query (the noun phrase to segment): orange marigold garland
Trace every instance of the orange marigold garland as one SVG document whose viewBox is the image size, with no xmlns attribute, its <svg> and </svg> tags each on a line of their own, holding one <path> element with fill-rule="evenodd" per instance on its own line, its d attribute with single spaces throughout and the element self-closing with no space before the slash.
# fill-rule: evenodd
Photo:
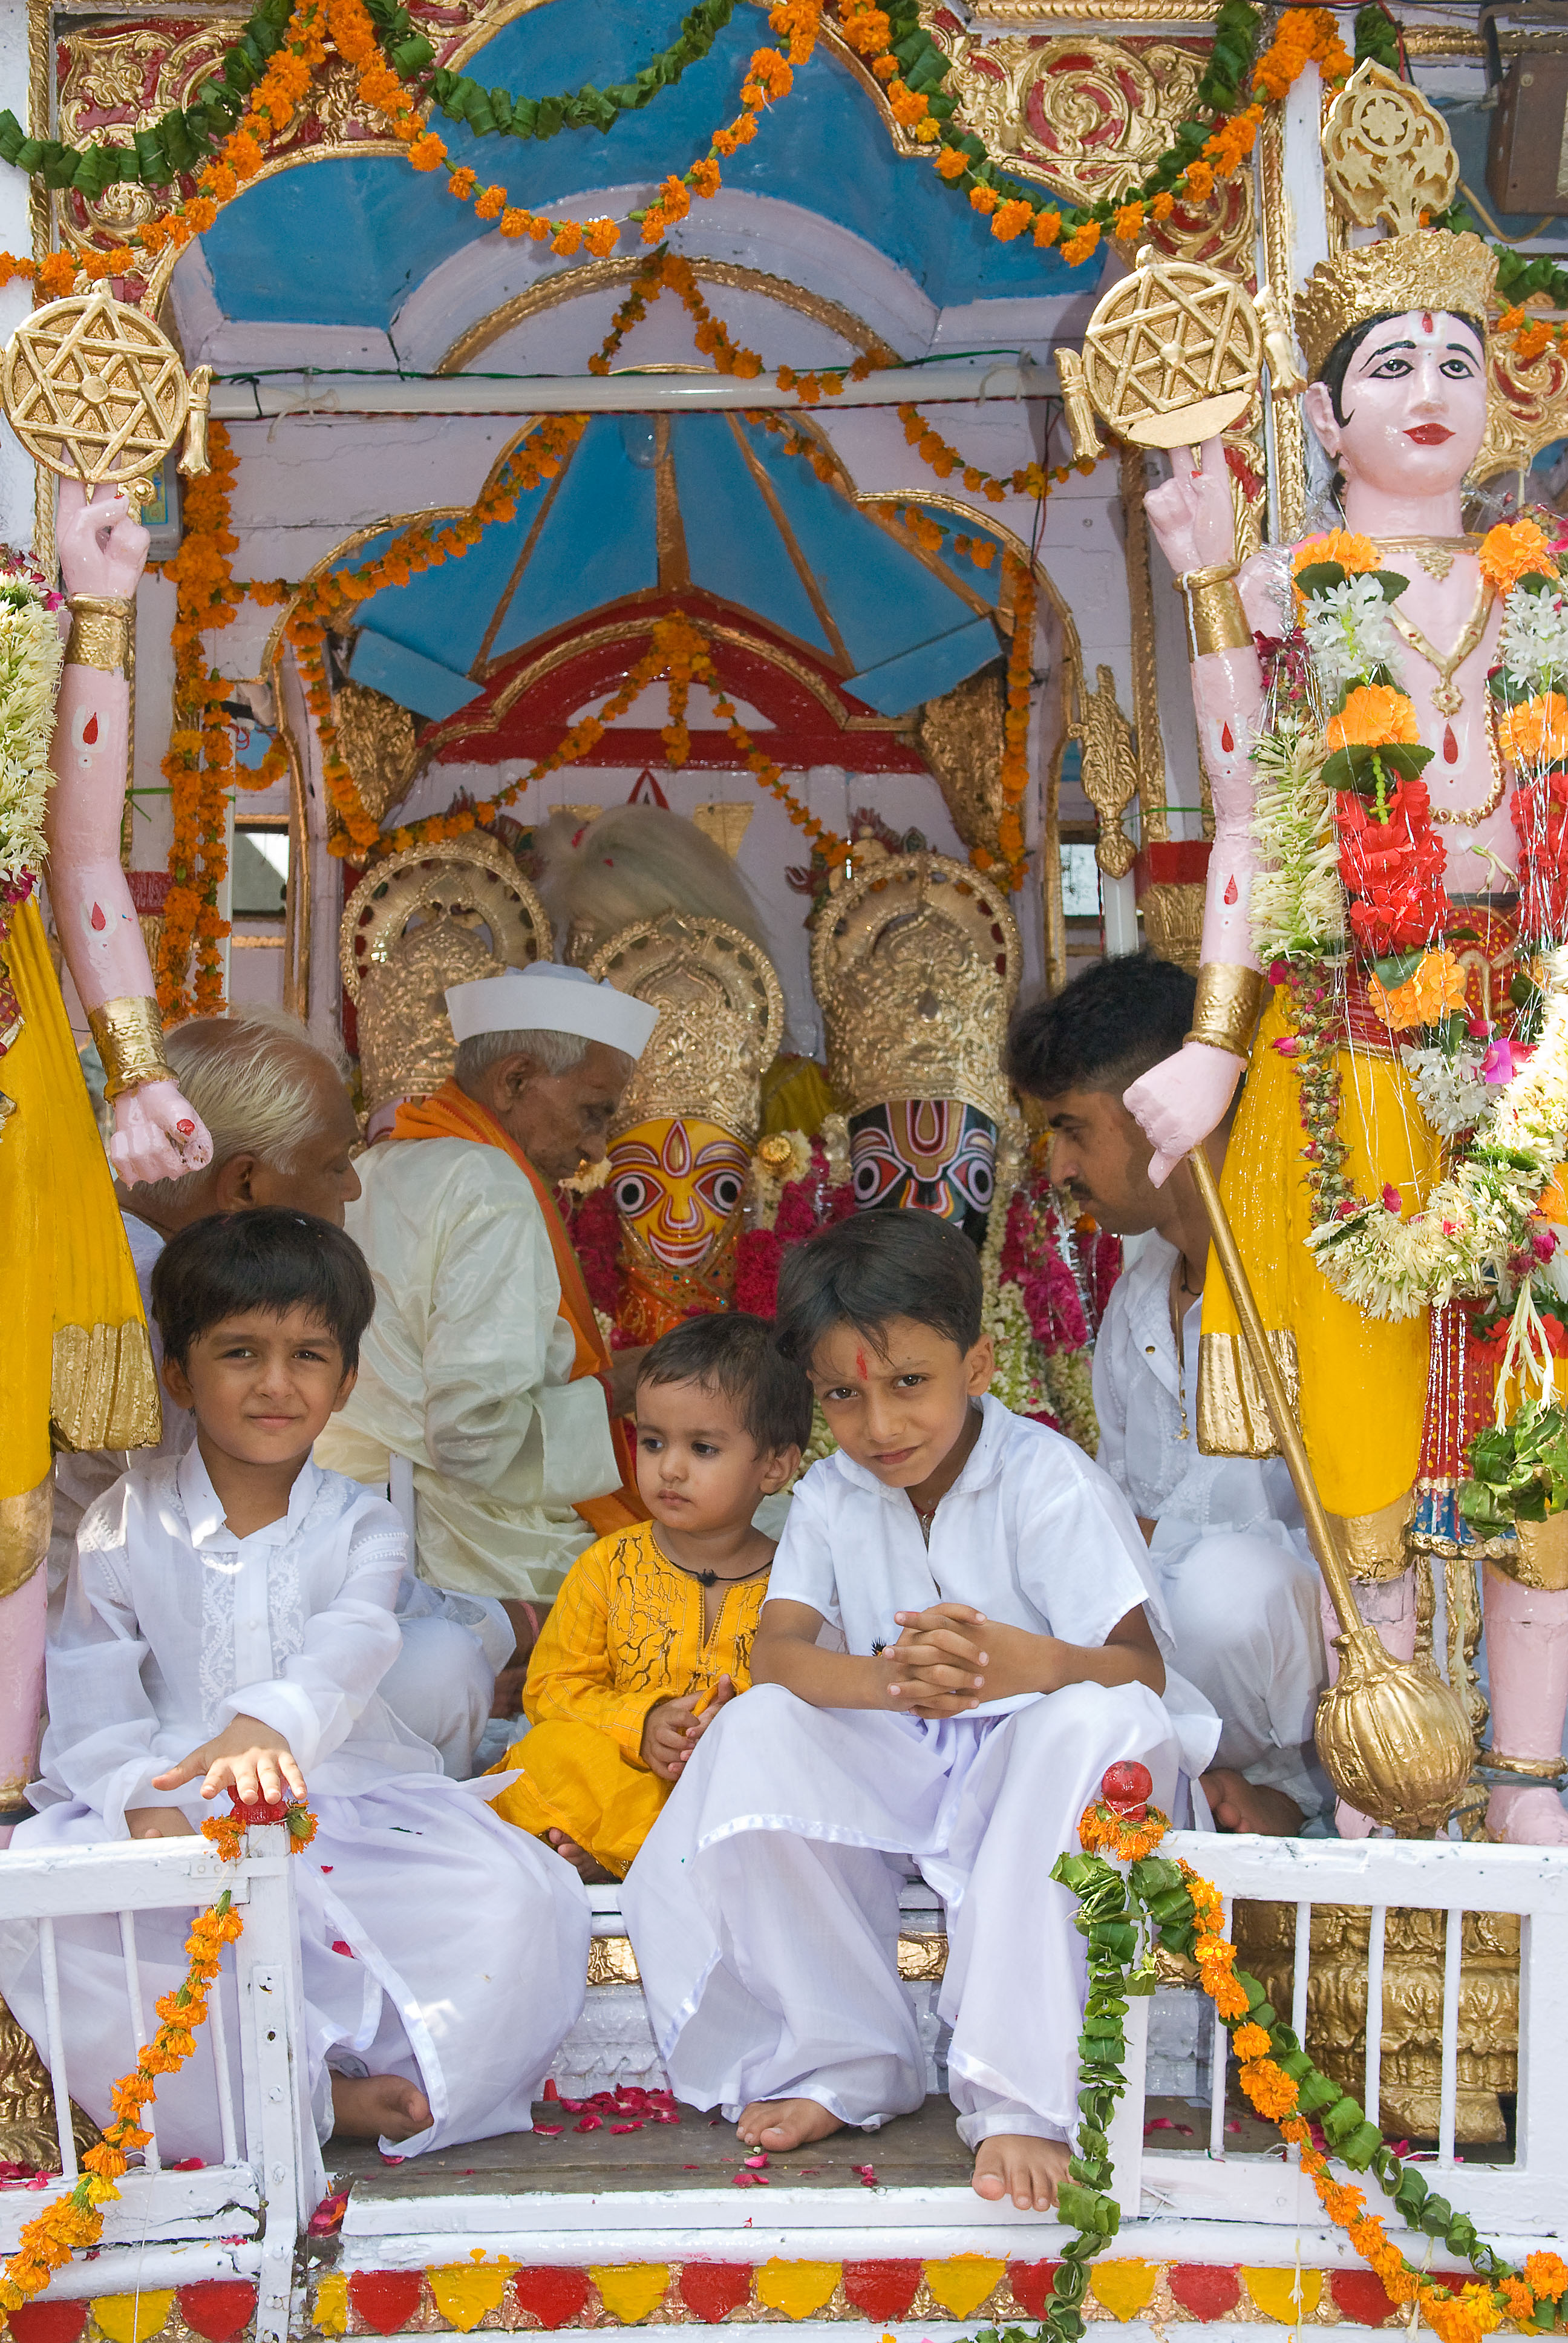
<svg viewBox="0 0 1568 2343">
<path fill-rule="evenodd" d="M 1060 2217 L 1076 2227 L 1047 2305 L 1046 2330 L 1055 2343 L 1075 2343 L 1082 2334 L 1083 2262 L 1119 2225 L 1105 2135 L 1122 2048 L 1118 2012 L 1129 1994 L 1144 1989 L 1154 1945 L 1191 1960 L 1229 2034 L 1241 2087 L 1251 2107 L 1296 2147 L 1325 2213 L 1374 2271 L 1395 2305 L 1416 2305 L 1441 2343 L 1477 2343 L 1509 2317 L 1524 2328 L 1553 2327 L 1568 2288 L 1568 2264 L 1554 2253 L 1532 2254 L 1520 2272 L 1510 2269 L 1468 2218 L 1429 2190 L 1418 2167 L 1402 2163 L 1357 2102 L 1321 2071 L 1270 2005 L 1259 1981 L 1238 1969 L 1219 1890 L 1184 1862 L 1156 1855 L 1168 1826 L 1164 1816 L 1146 1803 L 1151 1777 L 1141 1765 L 1112 1766 L 1079 1826 L 1082 1855 L 1060 1856 L 1050 1875 L 1074 1893 L 1090 1949 L 1090 1993 L 1081 2048 L 1081 2121 L 1070 2183 L 1060 2190 Z M 1363 2189 L 1335 2179 L 1317 2127 L 1330 2150 L 1355 2171 L 1371 2170 L 1406 2222 L 1468 2261 L 1479 2275 L 1457 2294 L 1409 2264 L 1367 2205 Z M 1121 1962 L 1115 1977 L 1106 1968 L 1112 1955 Z M 1132 1968 L 1140 1940 L 1150 1948 Z"/>
<path fill-rule="evenodd" d="M 209 471 L 191 477 L 185 488 L 185 533 L 178 553 L 163 568 L 178 589 L 172 640 L 175 656 L 175 720 L 162 769 L 170 786 L 173 834 L 168 860 L 170 879 L 156 978 L 160 1013 L 166 1022 L 223 1008 L 221 941 L 230 930 L 217 910 L 218 895 L 227 867 L 227 805 L 234 787 L 266 788 L 274 777 L 274 766 L 248 772 L 236 766 L 231 722 L 221 706 L 230 688 L 206 659 L 206 637 L 230 626 L 249 588 L 234 581 L 230 563 L 238 543 L 230 528 L 230 499 L 238 464 L 225 426 L 215 422 L 208 430 Z"/>
<path fill-rule="evenodd" d="M 159 2077 L 177 2072 L 194 2052 L 196 2033 L 209 2016 L 207 1990 L 220 1976 L 223 1947 L 242 1935 L 244 1921 L 226 1888 L 214 1905 L 194 1917 L 185 1947 L 188 1965 L 184 1982 L 155 2003 L 159 2024 L 131 2072 L 112 2085 L 108 2097 L 115 2116 L 97 2144 L 83 2155 L 81 2174 L 70 2192 L 25 2225 L 17 2248 L 0 2268 L 0 2309 L 9 2316 L 45 2290 L 54 2274 L 69 2262 L 73 2252 L 95 2247 L 102 2235 L 102 2205 L 120 2196 L 117 2183 L 128 2168 L 128 2152 L 147 2147 L 153 2135 L 142 2123 L 143 2111 L 155 2100 Z M 284 1821 L 289 1829 L 290 1853 L 300 1851 L 315 1836 L 316 1820 L 304 1806 L 239 1807 L 234 1813 L 204 1821 L 201 1834 L 216 1845 L 223 1861 L 239 1859 L 248 1823 Z"/>
</svg>

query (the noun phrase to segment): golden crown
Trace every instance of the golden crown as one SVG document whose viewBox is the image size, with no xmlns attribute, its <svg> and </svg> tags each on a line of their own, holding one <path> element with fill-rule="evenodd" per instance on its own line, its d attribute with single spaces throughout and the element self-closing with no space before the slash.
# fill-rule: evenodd
<svg viewBox="0 0 1568 2343">
<path fill-rule="evenodd" d="M 953 1098 L 976 1106 L 1001 1127 L 1009 1113 L 1009 1086 L 1000 1062 L 1004 1035 L 1020 981 L 1020 950 L 1017 928 L 1001 891 L 967 865 L 940 854 L 870 855 L 859 844 L 853 860 L 860 870 L 819 912 L 813 946 L 812 980 L 826 1027 L 829 1076 L 848 1114 L 896 1101 Z"/>
<path fill-rule="evenodd" d="M 509 854 L 495 840 L 476 831 L 461 839 L 417 846 L 373 862 L 345 908 L 340 932 L 340 965 L 346 990 L 356 1008 L 364 1096 L 369 1113 L 400 1097 L 427 1097 L 454 1072 L 456 1048 L 445 998 L 446 988 L 552 958 L 552 929 L 543 904 Z"/>
<path fill-rule="evenodd" d="M 1342 337 L 1375 316 L 1425 310 L 1467 315 L 1484 323 L 1494 290 L 1498 259 L 1489 246 L 1476 235 L 1439 229 L 1419 229 L 1345 252 L 1333 261 L 1318 264 L 1295 302 L 1295 320 L 1310 377 L 1316 378 L 1332 350 Z"/>
<path fill-rule="evenodd" d="M 589 963 L 588 974 L 658 1008 L 658 1022 L 633 1072 L 612 1124 L 612 1138 L 649 1119 L 689 1117 L 713 1121 L 751 1146 L 760 1125 L 760 1079 L 777 1053 L 784 1027 L 784 1004 L 779 980 L 768 958 L 743 932 L 723 921 L 672 913 L 658 920 L 635 924 L 612 936 Z"/>
</svg>

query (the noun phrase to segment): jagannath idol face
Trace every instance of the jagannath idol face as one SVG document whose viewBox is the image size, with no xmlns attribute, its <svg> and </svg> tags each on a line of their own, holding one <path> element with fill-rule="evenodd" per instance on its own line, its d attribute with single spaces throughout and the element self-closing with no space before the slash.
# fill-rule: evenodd
<svg viewBox="0 0 1568 2343">
<path fill-rule="evenodd" d="M 659 1262 L 675 1270 L 700 1266 L 730 1221 L 741 1199 L 750 1160 L 749 1151 L 733 1134 L 714 1123 L 696 1118 L 658 1118 L 635 1125 L 613 1141 L 609 1150 L 611 1192 L 619 1215 Z"/>
<path fill-rule="evenodd" d="M 997 1126 L 982 1111 L 960 1100 L 898 1101 L 866 1110 L 849 1118 L 852 1189 L 859 1209 L 920 1209 L 956 1222 L 976 1242 L 981 1242 L 994 1192 Z"/>
<path fill-rule="evenodd" d="M 1306 416 L 1323 447 L 1351 484 L 1361 482 L 1385 493 L 1425 497 L 1450 491 L 1461 483 L 1474 462 L 1486 430 L 1488 397 L 1485 354 L 1479 330 L 1467 317 L 1440 311 L 1414 311 L 1374 321 L 1360 330 L 1346 361 L 1342 342 L 1304 395 Z"/>
</svg>

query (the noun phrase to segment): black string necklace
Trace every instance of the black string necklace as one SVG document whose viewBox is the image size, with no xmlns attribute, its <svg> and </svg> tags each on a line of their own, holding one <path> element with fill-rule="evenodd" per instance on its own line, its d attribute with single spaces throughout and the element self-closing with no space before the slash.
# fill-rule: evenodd
<svg viewBox="0 0 1568 2343">
<path fill-rule="evenodd" d="M 721 1578 L 718 1571 L 696 1569 L 678 1562 L 668 1553 L 654 1531 L 651 1541 L 661 1559 L 678 1572 L 693 1579 L 707 1590 L 719 1584 L 743 1584 L 770 1570 L 772 1556 L 750 1571 L 730 1578 Z"/>
</svg>

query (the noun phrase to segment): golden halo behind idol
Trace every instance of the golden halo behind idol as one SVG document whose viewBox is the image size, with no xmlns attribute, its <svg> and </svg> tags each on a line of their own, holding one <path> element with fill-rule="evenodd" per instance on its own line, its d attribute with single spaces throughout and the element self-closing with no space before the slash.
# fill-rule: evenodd
<svg viewBox="0 0 1568 2343">
<path fill-rule="evenodd" d="M 856 875 L 830 898 L 817 919 L 811 977 L 825 1024 L 829 1079 L 849 1120 L 851 1181 L 859 1207 L 925 1209 L 954 1221 L 980 1244 L 996 1196 L 998 1141 L 1013 1112 L 1001 1051 L 1022 964 L 1018 929 L 1001 891 L 967 864 L 931 851 L 896 855 L 858 847 Z"/>
<path fill-rule="evenodd" d="M 620 1223 L 621 1296 L 616 1322 L 628 1342 L 649 1342 L 693 1312 L 729 1306 L 735 1286 L 735 1252 L 759 1127 L 761 1076 L 778 1051 L 786 1024 L 782 991 L 769 959 L 748 935 L 723 920 L 676 912 L 621 929 L 594 955 L 588 973 L 659 1008 L 658 1021 L 628 1083 L 610 1131 L 609 1182 Z"/>
</svg>

